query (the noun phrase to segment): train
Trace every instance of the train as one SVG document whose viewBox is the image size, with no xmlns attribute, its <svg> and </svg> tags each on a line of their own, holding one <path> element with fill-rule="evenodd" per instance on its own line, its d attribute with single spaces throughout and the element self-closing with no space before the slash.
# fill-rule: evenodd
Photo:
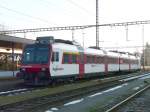
<svg viewBox="0 0 150 112">
<path fill-rule="evenodd" d="M 47 36 L 43 37 L 37 37 L 37 38 L 34 44 L 29 44 L 24 47 L 21 62 L 20 70 L 17 74 L 18 79 L 19 78 L 24 79 L 25 84 L 34 85 L 46 85 L 59 80 L 67 80 L 82 79 L 96 77 L 103 76 L 107 76 L 112 73 L 121 72 L 130 72 L 140 70 L 141 67 L 140 58 L 139 56 L 128 53 L 124 53 L 111 51 L 106 51 L 106 50 L 94 47 L 84 48 L 78 43 L 74 41 L 70 41 L 66 40 L 56 39 L 55 40 L 53 36 Z"/>
</svg>

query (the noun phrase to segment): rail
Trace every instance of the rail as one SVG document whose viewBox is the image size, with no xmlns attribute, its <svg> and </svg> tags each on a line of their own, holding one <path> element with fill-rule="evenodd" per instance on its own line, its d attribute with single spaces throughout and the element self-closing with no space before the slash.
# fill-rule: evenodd
<svg viewBox="0 0 150 112">
<path fill-rule="evenodd" d="M 128 102 L 130 100 L 139 95 L 145 91 L 150 88 L 150 85 L 147 85 L 146 87 L 142 89 L 128 97 L 124 100 L 115 105 L 109 109 L 104 112 L 113 112 L 123 105 L 124 104 Z"/>
</svg>

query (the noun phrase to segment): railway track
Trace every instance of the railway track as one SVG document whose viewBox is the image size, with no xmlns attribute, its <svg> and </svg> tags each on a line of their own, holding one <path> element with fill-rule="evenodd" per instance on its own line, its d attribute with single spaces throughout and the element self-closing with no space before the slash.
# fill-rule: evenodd
<svg viewBox="0 0 150 112">
<path fill-rule="evenodd" d="M 97 91 L 112 87 L 113 86 L 117 85 L 122 84 L 127 81 L 133 80 L 140 77 L 148 75 L 149 74 L 144 74 L 144 75 L 137 77 L 138 76 L 134 76 L 135 78 L 128 77 L 128 78 L 126 77 L 127 80 L 116 79 L 112 81 L 109 81 L 111 80 L 107 78 L 108 81 L 103 81 L 105 82 L 96 84 L 83 87 L 69 90 L 67 91 L 61 92 L 54 94 L 44 96 L 36 98 L 33 98 L 19 102 L 9 104 L 1 105 L 0 106 L 0 110 L 1 110 L 0 112 L 14 112 L 12 111 L 16 112 L 27 111 L 31 110 L 35 108 L 37 108 L 43 105 L 50 104 L 48 105 L 53 105 L 58 103 L 63 102 L 66 100 L 75 98 L 76 97 L 82 96 L 87 94 L 96 92 Z"/>
<path fill-rule="evenodd" d="M 16 112 L 25 111 L 31 110 L 35 108 L 39 108 L 37 107 L 48 104 L 51 105 L 61 102 L 65 101 L 65 100 L 74 98 L 80 96 L 91 93 L 92 92 L 97 91 L 101 89 L 103 89 L 107 87 L 111 87 L 113 84 L 113 86 L 118 84 L 119 83 L 115 81 L 115 82 L 110 83 L 106 85 L 106 84 L 102 86 L 99 86 L 102 84 L 99 84 L 95 85 L 82 88 L 72 90 L 60 93 L 59 93 L 52 95 L 48 95 L 43 97 L 32 99 L 25 101 L 12 104 L 6 105 L 2 105 L 0 106 L 0 110 L 3 112 L 14 112 L 12 111 Z M 120 83 L 121 85 L 121 82 Z M 90 88 L 92 89 L 89 89 Z"/>
<path fill-rule="evenodd" d="M 116 112 L 121 108 L 122 108 L 123 105 L 127 103 L 134 98 L 140 95 L 150 88 L 150 84 L 147 85 L 147 86 L 133 94 L 128 97 L 115 105 L 109 109 L 104 112 Z"/>
<path fill-rule="evenodd" d="M 25 86 L 22 84 L 21 83 L 21 87 L 16 87 L 20 85 L 14 86 L 14 88 L 11 87 L 11 90 L 9 87 L 7 91 L 6 87 L 7 88 L 6 86 L 5 91 L 1 91 L 3 90 L 1 87 L 0 96 L 11 95 L 13 95 L 22 93 L 29 92 L 36 90 L 40 90 L 48 87 L 35 87 Z M 141 75 L 142 76 L 137 76 L 133 77 L 133 75 L 135 74 L 130 74 L 132 75 L 127 75 L 119 76 L 115 77 L 117 76 L 113 77 L 114 76 L 100 79 L 97 80 L 104 81 L 105 82 L 106 80 L 106 82 L 110 80 L 110 81 L 113 80 L 117 79 L 115 80 L 119 79 L 117 80 L 122 79 L 120 81 L 132 80 L 132 77 L 133 79 L 138 78 L 143 76 Z M 82 81 L 77 81 L 74 83 L 79 83 Z M 54 86 L 56 86 L 56 87 L 60 85 L 58 84 Z"/>
</svg>

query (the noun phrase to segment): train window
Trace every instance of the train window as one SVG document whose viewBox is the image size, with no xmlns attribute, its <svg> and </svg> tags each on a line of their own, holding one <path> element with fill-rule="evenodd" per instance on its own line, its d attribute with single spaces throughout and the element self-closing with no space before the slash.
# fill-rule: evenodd
<svg viewBox="0 0 150 112">
<path fill-rule="evenodd" d="M 101 56 L 101 63 L 105 63 L 106 57 L 107 56 L 103 56 L 102 58 Z"/>
<path fill-rule="evenodd" d="M 87 63 L 91 63 L 91 56 L 87 56 Z"/>
<path fill-rule="evenodd" d="M 91 63 L 95 63 L 95 56 L 90 57 L 92 58 L 92 59 Z"/>
<path fill-rule="evenodd" d="M 110 63 L 114 64 L 112 63 L 114 63 L 114 58 L 112 57 L 110 57 Z"/>
<path fill-rule="evenodd" d="M 87 56 L 86 59 L 87 63 L 90 63 L 91 58 L 89 57 L 91 56 Z"/>
<path fill-rule="evenodd" d="M 69 63 L 69 54 L 64 54 L 64 55 L 63 59 L 64 57 L 63 62 L 65 63 Z"/>
<path fill-rule="evenodd" d="M 137 59 L 136 64 L 139 64 L 139 61 Z"/>
<path fill-rule="evenodd" d="M 99 57 L 96 57 L 96 59 L 95 63 L 99 63 Z"/>
<path fill-rule="evenodd" d="M 135 59 L 134 64 L 137 64 L 137 61 Z"/>
<path fill-rule="evenodd" d="M 104 62 L 104 58 L 100 56 L 99 59 L 99 63 L 103 63 Z"/>
<path fill-rule="evenodd" d="M 128 59 L 123 59 L 123 62 L 127 64 L 131 61 Z"/>
<path fill-rule="evenodd" d="M 86 63 L 88 63 L 88 56 L 86 54 Z"/>
<path fill-rule="evenodd" d="M 34 45 L 30 46 L 31 45 L 28 46 L 24 49 L 22 61 L 23 64 L 36 64 L 34 63 L 39 64 L 44 64 L 48 63 L 49 55 L 49 48 L 46 46 L 41 46 L 43 45 L 37 46 Z"/>
<path fill-rule="evenodd" d="M 72 63 L 77 63 L 77 55 L 73 54 L 72 57 Z"/>
<path fill-rule="evenodd" d="M 133 64 L 138 64 L 138 60 L 134 60 L 130 62 Z"/>
<path fill-rule="evenodd" d="M 23 63 L 30 63 L 28 62 L 33 63 L 34 61 L 34 55 L 33 50 L 34 52 L 35 48 L 26 48 L 23 54 Z"/>
<path fill-rule="evenodd" d="M 108 63 L 113 64 L 114 62 L 114 58 L 112 57 L 108 57 Z"/>
<path fill-rule="evenodd" d="M 97 64 L 101 61 L 99 61 L 99 57 L 96 57 L 96 62 Z"/>
<path fill-rule="evenodd" d="M 114 57 L 112 59 L 112 64 L 116 64 L 117 63 L 117 59 L 118 58 Z"/>
<path fill-rule="evenodd" d="M 129 59 L 126 59 L 126 63 L 129 63 Z"/>
<path fill-rule="evenodd" d="M 56 61 L 55 62 L 59 61 L 59 52 L 53 52 L 52 59 L 52 61 Z"/>
<path fill-rule="evenodd" d="M 127 62 L 127 59 L 123 59 L 123 61 L 126 65 Z"/>
<path fill-rule="evenodd" d="M 114 64 L 116 63 L 116 58 L 112 57 L 111 59 L 111 63 Z"/>
<path fill-rule="evenodd" d="M 117 65 L 118 61 L 118 58 L 115 58 L 115 62 Z"/>
<path fill-rule="evenodd" d="M 107 57 L 107 63 L 110 63 L 110 57 Z"/>
</svg>

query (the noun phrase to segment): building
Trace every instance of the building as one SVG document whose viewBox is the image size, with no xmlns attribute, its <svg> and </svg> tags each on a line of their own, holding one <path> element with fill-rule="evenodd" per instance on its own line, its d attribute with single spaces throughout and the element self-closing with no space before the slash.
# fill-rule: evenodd
<svg viewBox="0 0 150 112">
<path fill-rule="evenodd" d="M 19 62 L 22 52 L 23 47 L 27 44 L 31 44 L 35 42 L 34 40 L 28 39 L 17 37 L 6 35 L 0 35 L 0 70 L 16 70 L 18 67 Z"/>
</svg>

